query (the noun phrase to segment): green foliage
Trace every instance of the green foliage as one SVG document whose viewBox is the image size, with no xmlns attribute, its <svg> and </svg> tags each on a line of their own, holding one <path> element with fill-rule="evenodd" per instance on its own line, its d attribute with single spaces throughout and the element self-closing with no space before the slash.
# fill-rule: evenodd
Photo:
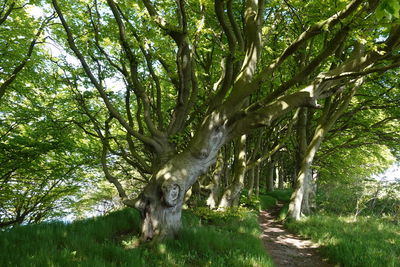
<svg viewBox="0 0 400 267">
<path fill-rule="evenodd" d="M 362 189 L 359 185 L 352 185 L 348 183 L 332 183 L 334 182 L 320 185 L 317 192 L 317 206 L 320 211 L 322 211 L 339 215 L 350 214 L 354 212 L 356 207 L 358 197 Z"/>
<path fill-rule="evenodd" d="M 279 201 L 285 203 L 290 201 L 291 195 L 293 191 L 293 189 L 281 189 L 283 190 L 278 189 L 271 192 L 266 193 L 266 195 L 273 197 Z"/>
<path fill-rule="evenodd" d="M 246 208 L 240 207 L 232 207 L 228 208 L 222 212 L 223 211 L 220 211 L 212 210 L 207 207 L 196 207 L 191 210 L 193 214 L 197 216 L 205 222 L 209 222 L 216 223 L 220 222 L 224 224 L 225 220 L 236 218 L 238 219 L 242 219 L 246 216 L 248 211 Z"/>
<path fill-rule="evenodd" d="M 21 226 L 8 231 L 0 232 L 0 266 L 25 266 L 28 262 L 30 266 L 191 266 L 272 266 L 272 262 L 266 253 L 259 237 L 260 233 L 256 214 L 244 209 L 228 212 L 219 216 L 214 214 L 215 221 L 224 222 L 218 225 L 207 219 L 194 215 L 191 211 L 184 211 L 183 218 L 185 228 L 181 233 L 179 240 L 170 240 L 156 244 L 145 244 L 138 247 L 139 215 L 135 210 L 125 209 L 106 216 L 76 222 L 72 224 L 50 223 L 31 226 Z"/>
<path fill-rule="evenodd" d="M 320 175 L 319 183 L 324 183 L 330 181 L 339 181 L 345 183 L 355 182 L 383 171 L 392 164 L 394 159 L 387 147 L 380 145 L 361 145 L 358 147 L 351 149 L 345 149 L 337 150 L 336 152 L 325 155 L 323 153 L 329 149 L 333 152 L 335 146 L 340 146 L 340 140 L 331 140 L 321 152 L 321 156 L 324 155 L 324 158 L 320 162 L 322 163 L 320 168 L 318 168 Z M 339 139 L 344 136 L 338 136 Z M 367 135 L 365 138 L 369 138 Z"/>
<path fill-rule="evenodd" d="M 372 179 L 365 179 L 356 182 L 344 184 L 331 182 L 331 183 L 321 185 L 317 194 L 317 205 L 321 211 L 340 215 L 353 214 L 360 215 L 389 216 L 396 220 L 400 219 L 398 211 L 400 207 L 400 182 L 389 182 L 379 181 Z"/>
<path fill-rule="evenodd" d="M 0 29 L 2 33 L 2 37 L 0 40 L 0 57 L 1 61 L 0 72 L 0 85 L 9 76 L 18 64 L 22 62 L 25 56 L 27 55 L 29 46 L 31 41 L 35 35 L 40 22 L 29 15 L 26 8 L 20 8 L 24 5 L 23 1 L 17 0 L 11 11 L 9 15 L 0 25 Z M 2 18 L 5 14 L 2 12 L 8 10 L 11 6 L 11 2 L 6 1 L 2 4 L 0 18 Z M 29 5 L 28 8 L 33 6 Z"/>
<path fill-rule="evenodd" d="M 275 206 L 278 202 L 282 202 L 286 203 L 290 201 L 291 194 L 293 189 L 285 189 L 283 190 L 273 190 L 275 191 L 265 193 L 265 192 L 261 193 L 258 197 L 253 194 L 249 196 L 247 190 L 243 190 L 241 194 L 240 202 L 240 206 L 248 208 L 257 211 L 270 209 Z"/>
<path fill-rule="evenodd" d="M 343 217 L 318 215 L 307 218 L 298 222 L 289 222 L 287 225 L 289 229 L 313 240 L 321 245 L 321 251 L 332 260 L 339 263 L 343 266 L 384 266 L 393 267 L 397 266 L 400 261 L 400 226 L 389 223 L 387 221 L 370 217 L 358 217 L 356 221 L 353 217 Z"/>
<path fill-rule="evenodd" d="M 292 190 L 290 189 L 283 190 L 275 190 L 272 192 L 265 193 L 261 193 L 258 197 L 252 193 L 249 197 L 247 190 L 242 190 L 240 200 L 240 206 L 248 208 L 256 211 L 265 210 L 269 209 L 273 207 L 279 202 L 289 202 Z"/>
<path fill-rule="evenodd" d="M 279 202 L 284 204 L 280 210 L 277 216 L 277 219 L 281 221 L 285 220 L 287 216 L 291 195 L 293 191 L 292 189 L 279 189 L 271 192 L 268 192 L 260 195 L 259 198 L 261 203 L 261 207 L 264 211 L 266 209 L 270 209 L 273 207 Z"/>
<path fill-rule="evenodd" d="M 7 102 L 0 106 L 0 225 L 4 226 L 17 223 L 36 223 L 54 217 L 59 217 L 68 212 L 73 199 L 85 186 L 85 179 L 90 178 L 95 181 L 91 172 L 96 168 L 97 161 L 96 154 L 96 145 L 91 142 L 90 138 L 84 136 L 72 122 L 71 97 L 64 91 L 55 92 L 54 88 L 58 85 L 57 80 L 51 80 L 47 78 L 38 78 L 35 85 L 27 85 L 22 89 L 30 90 L 29 94 L 11 94 L 6 97 Z M 51 68 L 47 71 L 52 72 Z"/>
<path fill-rule="evenodd" d="M 112 211 L 120 209 L 123 205 L 120 201 L 120 199 L 113 185 L 104 179 L 100 179 L 87 186 L 87 189 L 79 194 L 77 194 L 78 198 L 72 205 L 72 214 L 74 215 L 74 219 L 83 219 L 92 216 L 96 216 L 105 215 Z"/>
<path fill-rule="evenodd" d="M 384 18 L 388 19 L 389 21 L 393 18 L 399 19 L 400 17 L 400 4 L 398 0 L 382 0 L 384 1 L 380 1 L 380 3 L 377 9 L 376 14 L 377 18 L 380 20 Z"/>
<path fill-rule="evenodd" d="M 261 199 L 256 196 L 257 195 L 251 194 L 249 197 L 248 191 L 247 189 L 243 189 L 241 193 L 239 202 L 240 204 L 240 206 L 248 208 L 253 210 L 257 210 L 258 211 L 262 209 L 261 207 L 262 203 Z"/>
<path fill-rule="evenodd" d="M 84 189 L 96 183 L 101 176 L 97 174 L 100 146 L 107 148 L 106 159 L 110 174 L 119 179 L 129 195 L 143 187 L 147 178 L 159 163 L 158 155 L 179 153 L 186 147 L 202 122 L 207 108 L 214 103 L 213 97 L 217 95 L 227 99 L 247 86 L 233 86 L 239 74 L 248 72 L 239 65 L 247 53 L 230 50 L 222 25 L 218 21 L 212 1 L 185 1 L 187 24 L 184 36 L 186 48 L 178 47 L 166 30 L 158 28 L 143 4 L 130 1 L 117 1 L 123 22 L 119 25 L 106 1 L 73 1 L 59 0 L 61 6 L 77 47 L 98 82 L 105 91 L 105 101 L 113 104 L 113 109 L 104 106 L 93 86 L 68 47 L 64 30 L 58 20 L 49 24 L 44 32 L 51 38 L 39 38 L 39 43 L 50 42 L 46 47 L 38 45 L 29 62 L 10 88 L 0 107 L 0 222 L 31 223 L 62 215 L 76 198 L 81 200 L 75 207 L 81 214 L 113 194 L 110 188 L 87 192 L 89 196 L 85 197 Z M 338 12 L 347 5 L 348 0 L 308 1 L 293 0 L 290 4 L 267 0 L 263 28 L 263 52 L 255 73 L 266 66 L 278 66 L 265 79 L 258 91 L 249 97 L 251 104 L 276 90 L 290 94 L 312 82 L 321 73 L 341 64 L 344 59 L 352 57 L 358 43 L 365 45 L 366 51 L 379 51 L 393 23 L 386 23 L 399 17 L 400 6 L 398 0 L 381 0 L 374 18 L 365 6 L 333 27 L 326 24 L 323 33 L 310 33 L 313 37 L 303 43 L 299 37 L 304 30 Z M 393 155 L 400 159 L 398 88 L 389 86 L 398 84 L 398 71 L 391 70 L 366 79 L 366 84 L 360 88 L 351 104 L 351 111 L 332 132 L 313 167 L 319 172 L 321 183 L 337 179 L 346 184 L 381 171 L 394 160 Z M 30 15 L 22 0 L 17 0 L 17 7 L 0 28 L 5 37 L 0 39 L 0 82 L 9 77 L 16 65 L 24 59 L 28 46 L 38 29 L 40 22 Z M 289 202 L 291 191 L 275 191 L 256 198 L 244 192 L 240 200 L 241 206 L 257 210 L 270 208 L 278 201 Z M 200 209 L 194 210 L 203 223 L 224 226 L 228 221 L 245 220 L 242 209 L 232 209 L 223 213 Z M 169 29 L 186 22 L 178 21 L 176 5 L 173 1 L 157 0 L 156 9 Z M 342 197 L 339 209 L 360 203 L 369 208 L 368 195 L 343 189 L 344 193 L 336 192 L 331 199 Z M 235 29 L 233 21 L 243 22 L 243 5 L 234 1 L 229 23 L 234 31 L 241 31 L 242 27 Z M 271 123 L 272 139 L 265 143 L 273 144 L 281 140 L 285 119 Z M 330 51 L 327 43 L 343 29 L 348 29 L 340 48 Z M 387 213 L 385 207 L 394 204 L 386 199 L 378 199 L 374 205 Z M 188 49 L 193 57 L 192 64 L 186 64 L 178 58 Z M 47 46 L 63 46 L 59 54 L 50 57 Z M 392 58 L 387 56 L 371 67 L 386 66 Z M 230 58 L 234 58 L 231 72 L 223 74 L 223 69 L 229 70 L 231 66 L 220 64 Z M 125 25 L 126 41 L 119 33 L 118 27 Z M 334 202 L 325 201 L 324 208 L 333 210 Z M 28 1 L 42 8 L 48 5 L 40 1 Z M 289 159 L 294 158 L 289 145 L 285 149 Z M 234 111 L 232 121 L 244 119 Z M 316 59 L 319 63 L 313 67 L 307 65 Z M 276 57 L 287 51 L 281 62 Z M 118 115 L 108 120 L 110 111 Z M 234 35 L 249 37 L 246 32 Z M 184 71 L 179 67 L 193 65 Z M 127 122 L 122 127 L 116 120 Z M 333 103 L 339 99 L 337 95 L 332 97 Z M 282 210 L 282 217 L 287 211 L 286 205 Z M 284 170 L 290 174 L 292 165 Z M 224 258 L 220 263 L 230 264 Z M 3 7 L 11 5 L 9 0 Z"/>
</svg>

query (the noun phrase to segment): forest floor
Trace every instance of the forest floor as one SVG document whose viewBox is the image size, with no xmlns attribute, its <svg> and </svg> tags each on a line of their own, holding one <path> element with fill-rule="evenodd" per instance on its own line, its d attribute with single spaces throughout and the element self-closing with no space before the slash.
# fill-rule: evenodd
<svg viewBox="0 0 400 267">
<path fill-rule="evenodd" d="M 260 224 L 262 231 L 262 239 L 265 247 L 268 253 L 277 267 L 323 267 L 336 266 L 333 264 L 329 263 L 327 259 L 321 257 L 318 249 L 318 245 L 309 240 L 304 239 L 287 231 L 281 223 L 275 219 L 281 206 L 279 205 L 269 210 L 260 211 Z"/>
</svg>

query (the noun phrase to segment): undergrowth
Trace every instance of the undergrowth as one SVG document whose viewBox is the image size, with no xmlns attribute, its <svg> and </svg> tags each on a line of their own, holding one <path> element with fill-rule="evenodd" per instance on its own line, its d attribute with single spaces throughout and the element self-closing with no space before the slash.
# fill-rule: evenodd
<svg viewBox="0 0 400 267">
<path fill-rule="evenodd" d="M 315 215 L 296 222 L 292 221 L 287 223 L 287 227 L 291 230 L 311 239 L 321 245 L 321 249 L 324 254 L 334 261 L 339 263 L 344 266 L 358 266 L 362 267 L 375 266 L 381 266 L 392 267 L 399 266 L 400 262 L 400 226 L 388 222 L 381 219 L 370 217 L 359 217 L 355 218 L 350 216 L 346 217 L 341 217 L 330 215 Z"/>
<path fill-rule="evenodd" d="M 10 230 L 0 232 L 0 266 L 272 266 L 271 260 L 266 254 L 263 246 L 259 238 L 260 232 L 256 213 L 243 208 L 221 213 L 206 214 L 198 211 L 183 211 L 183 218 L 184 228 L 177 240 L 169 240 L 155 244 L 149 244 L 139 245 L 138 239 L 139 227 L 139 215 L 135 210 L 127 209 L 113 213 L 107 216 L 66 224 L 58 222 L 16 227 Z"/>
<path fill-rule="evenodd" d="M 290 198 L 293 191 L 292 189 L 281 189 L 279 190 L 275 190 L 271 192 L 266 192 L 260 195 L 260 202 L 264 204 L 262 206 L 261 204 L 262 210 L 265 210 L 273 208 L 278 202 L 282 204 L 284 205 L 280 208 L 280 209 L 277 215 L 277 220 L 282 221 L 286 219 L 289 207 Z"/>
<path fill-rule="evenodd" d="M 240 200 L 240 205 L 244 207 L 258 211 L 263 210 L 271 209 L 280 202 L 285 204 L 289 202 L 291 197 L 292 189 L 280 189 L 269 192 L 261 191 L 258 197 L 253 194 L 250 197 L 247 190 L 243 190 Z"/>
<path fill-rule="evenodd" d="M 273 197 L 279 201 L 279 202 L 286 203 L 290 202 L 290 198 L 293 191 L 292 189 L 280 189 L 278 190 L 273 190 L 275 191 L 264 193 L 267 195 Z"/>
</svg>

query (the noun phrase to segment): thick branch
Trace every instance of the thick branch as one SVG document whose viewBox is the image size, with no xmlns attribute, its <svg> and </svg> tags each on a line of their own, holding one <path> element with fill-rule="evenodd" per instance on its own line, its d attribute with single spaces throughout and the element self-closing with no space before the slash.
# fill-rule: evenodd
<svg viewBox="0 0 400 267">
<path fill-rule="evenodd" d="M 240 106 L 249 94 L 242 94 L 245 92 L 253 92 L 259 88 L 259 83 L 250 83 L 256 71 L 256 67 L 261 55 L 262 45 L 262 30 L 264 1 L 249 0 L 246 3 L 244 18 L 244 28 L 246 40 L 245 47 L 245 56 L 239 74 L 236 78 L 231 93 L 225 102 L 223 107 L 229 110 L 234 110 Z"/>
<path fill-rule="evenodd" d="M 231 106 L 235 103 L 239 102 L 243 99 L 250 95 L 259 88 L 259 84 L 268 79 L 269 79 L 274 72 L 287 58 L 295 53 L 305 42 L 309 40 L 313 37 L 323 32 L 325 28 L 329 30 L 331 29 L 342 20 L 350 15 L 362 4 L 363 0 L 354 0 L 347 5 L 345 9 L 335 14 L 329 18 L 321 22 L 316 23 L 310 27 L 305 31 L 283 51 L 281 55 L 277 58 L 269 65 L 265 68 L 251 81 L 247 78 L 245 83 L 243 84 L 238 83 L 237 89 L 233 91 L 232 95 L 230 97 L 229 106 Z"/>
<path fill-rule="evenodd" d="M 293 117 L 290 121 L 285 136 L 281 139 L 279 141 L 273 148 L 256 160 L 252 162 L 247 164 L 246 169 L 247 170 L 251 169 L 257 166 L 266 160 L 267 160 L 282 148 L 289 139 L 291 136 L 294 123 L 298 120 L 299 110 L 299 108 L 295 113 Z"/>
<path fill-rule="evenodd" d="M 149 0 L 142 0 L 149 14 L 153 19 L 156 24 L 169 35 L 175 40 L 175 42 L 179 43 L 185 33 L 180 29 L 179 28 L 172 25 L 165 21 L 163 17 L 159 15 L 156 9 Z M 181 1 L 181 4 L 183 4 L 183 1 Z"/>
</svg>

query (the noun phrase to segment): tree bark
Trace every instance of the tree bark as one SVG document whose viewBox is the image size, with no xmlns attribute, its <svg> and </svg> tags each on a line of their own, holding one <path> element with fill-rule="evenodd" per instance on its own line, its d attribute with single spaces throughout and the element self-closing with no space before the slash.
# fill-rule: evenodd
<svg viewBox="0 0 400 267">
<path fill-rule="evenodd" d="M 266 186 L 267 192 L 272 192 L 274 189 L 274 180 L 273 182 L 274 174 L 274 162 L 272 158 L 270 158 L 267 163 L 266 172 Z"/>
<path fill-rule="evenodd" d="M 317 151 L 320 145 L 322 140 L 322 136 L 327 130 L 322 128 L 318 131 L 320 135 L 315 137 L 311 143 L 303 160 L 301 166 L 296 182 L 296 187 L 291 197 L 291 203 L 290 201 L 288 216 L 295 220 L 299 220 L 301 216 L 301 209 L 304 195 L 306 186 L 308 182 L 307 180 L 310 174 L 310 170 L 312 162 Z"/>
<path fill-rule="evenodd" d="M 256 197 L 259 197 L 260 187 L 260 168 L 258 165 L 255 169 L 255 187 Z"/>
<path fill-rule="evenodd" d="M 284 180 L 285 174 L 281 168 L 280 176 L 279 174 L 278 181 L 278 187 L 279 189 L 283 189 L 284 187 Z M 278 167 L 280 167 L 279 165 Z"/>
<path fill-rule="evenodd" d="M 306 177 L 305 176 L 304 187 L 304 193 L 302 202 L 301 207 L 301 214 L 308 215 L 311 213 L 310 202 L 310 196 L 312 189 L 312 178 L 311 169 L 310 171 Z"/>
<path fill-rule="evenodd" d="M 233 171 L 234 178 L 232 183 L 224 192 L 221 198 L 218 208 L 221 209 L 225 209 L 233 206 L 234 202 L 240 197 L 241 190 L 243 189 L 246 166 L 246 149 L 245 151 L 246 135 L 242 135 L 235 145 L 235 150 L 234 173 Z"/>
<path fill-rule="evenodd" d="M 209 197 L 207 198 L 206 202 L 210 209 L 215 209 L 217 206 L 220 194 L 221 186 L 221 177 L 223 174 L 224 164 L 223 157 L 222 153 L 219 153 L 217 160 L 217 161 L 214 172 L 213 171 L 212 179 L 210 183 L 207 187 L 210 191 Z"/>
<path fill-rule="evenodd" d="M 324 110 L 320 118 L 312 139 L 308 145 L 302 161 L 301 163 L 300 170 L 297 177 L 295 190 L 292 194 L 288 212 L 288 217 L 295 220 L 300 220 L 303 200 L 308 187 L 310 186 L 312 173 L 311 166 L 317 152 L 321 145 L 323 139 L 336 120 L 341 116 L 349 104 L 357 88 L 362 85 L 364 80 L 361 78 L 352 85 L 351 89 L 347 94 L 339 96 L 337 100 L 333 103 L 331 103 L 331 98 L 328 98 L 325 105 Z M 300 131 L 305 132 L 303 126 Z M 310 207 L 305 207 L 308 212 Z M 307 194 L 307 206 L 309 200 Z"/>
<path fill-rule="evenodd" d="M 248 195 L 249 197 L 253 195 L 253 193 L 255 185 L 255 177 L 254 168 L 253 168 L 248 172 L 247 176 L 248 174 Z"/>
</svg>

